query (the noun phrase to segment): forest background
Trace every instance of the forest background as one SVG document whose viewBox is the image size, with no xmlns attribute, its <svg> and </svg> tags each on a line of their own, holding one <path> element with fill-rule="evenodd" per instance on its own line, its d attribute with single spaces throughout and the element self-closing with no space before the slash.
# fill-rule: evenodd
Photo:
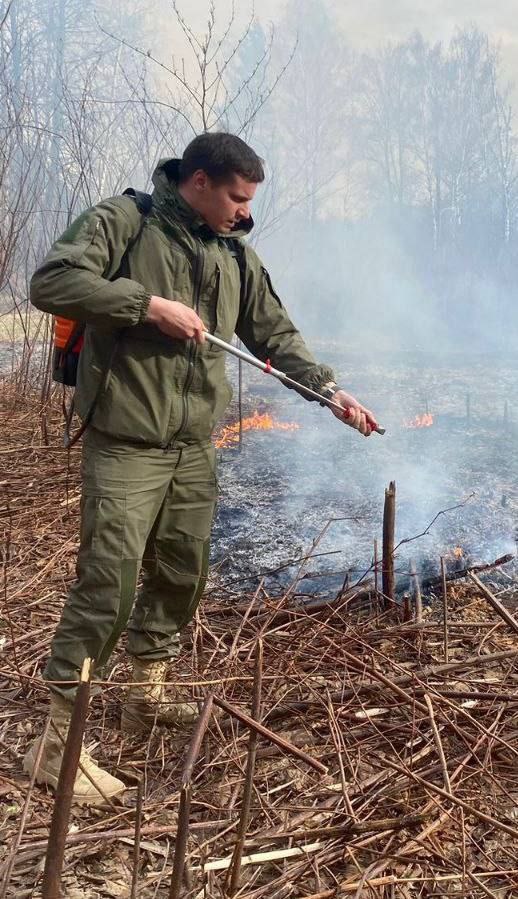
<svg viewBox="0 0 518 899">
<path fill-rule="evenodd" d="M 437 9 L 435 19 L 421 9 L 423 31 L 405 29 L 404 3 L 391 4 L 392 20 L 375 13 L 351 18 L 351 12 L 325 0 L 290 0 L 285 4 L 264 3 L 259 17 L 247 2 L 235 9 L 229 0 L 188 4 L 159 0 L 151 6 L 118 0 L 108 9 L 92 0 L 0 0 L 0 340 L 11 343 L 11 364 L 20 365 L 30 380 L 45 381 L 49 323 L 27 304 L 28 280 L 53 240 L 82 209 L 131 186 L 149 190 L 151 173 L 159 157 L 181 154 L 186 143 L 201 130 L 231 130 L 250 142 L 267 162 L 268 177 L 253 208 L 256 225 L 253 241 L 271 271 L 275 287 L 310 340 L 394 350 L 513 352 L 518 330 L 518 136 L 514 114 L 513 35 L 504 28 L 506 3 L 497 4 L 493 27 L 484 19 L 457 24 L 474 6 L 456 9 L 456 25 Z"/>
</svg>

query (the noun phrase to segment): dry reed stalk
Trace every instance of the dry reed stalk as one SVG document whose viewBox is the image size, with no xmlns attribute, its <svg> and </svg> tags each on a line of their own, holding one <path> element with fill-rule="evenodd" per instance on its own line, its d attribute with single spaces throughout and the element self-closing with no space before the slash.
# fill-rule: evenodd
<svg viewBox="0 0 518 899">
<path fill-rule="evenodd" d="M 229 872 L 225 885 L 229 895 L 233 896 L 237 890 L 239 885 L 240 872 L 244 846 L 249 820 L 254 781 L 254 777 L 257 743 L 257 732 L 251 729 L 250 733 L 246 768 L 241 810 L 234 851 Z M 262 680 L 263 658 L 263 647 L 262 640 L 258 638 L 256 646 L 254 683 L 252 701 L 252 718 L 260 721 Z"/>
<path fill-rule="evenodd" d="M 414 622 L 405 626 L 357 597 L 374 593 L 375 583 L 359 585 L 337 601 L 308 596 L 304 573 L 288 595 L 216 586 L 200 608 L 196 651 L 182 657 L 183 670 L 170 681 L 192 691 L 212 687 L 234 712 L 252 707 L 254 674 L 251 658 L 260 629 L 263 643 L 262 720 L 268 735 L 257 747 L 244 854 L 275 852 L 283 856 L 247 866 L 246 899 L 270 899 L 314 893 L 328 895 L 339 883 L 344 895 L 385 890 L 410 896 L 426 889 L 452 889 L 454 885 L 486 896 L 483 889 L 513 893 L 517 879 L 512 870 L 516 843 L 513 798 L 518 729 L 515 634 L 462 572 L 448 574 L 448 660 L 445 656 L 445 616 L 442 578 L 436 579 L 439 599 L 429 607 L 424 627 L 426 658 L 417 659 Z M 0 657 L 0 773 L 6 808 L 22 808 L 27 792 L 19 776 L 19 758 L 30 735 L 30 719 L 43 714 L 44 685 L 39 672 L 73 572 L 78 522 L 77 506 L 60 506 L 65 483 L 74 498 L 78 484 L 78 453 L 68 474 L 64 455 L 57 445 L 61 423 L 51 402 L 45 410 L 49 446 L 43 448 L 38 407 L 14 397 L 3 422 L 7 452 L 1 451 L 3 481 L 9 488 L 9 510 L 0 508 L 5 528 L 12 522 L 8 591 L 13 629 Z M 143 746 L 122 741 L 115 725 L 122 686 L 128 681 L 126 656 L 117 652 L 114 670 L 103 683 L 104 705 L 93 703 L 89 719 L 92 738 L 102 742 L 104 755 L 146 788 L 146 821 L 141 828 L 140 884 L 156 899 L 170 875 L 171 832 L 178 831 L 178 813 L 185 817 L 194 896 L 203 887 L 195 881 L 206 865 L 232 856 L 236 841 L 236 803 L 244 788 L 250 733 L 239 729 L 235 716 L 213 717 L 201 747 L 194 780 L 180 810 L 180 782 L 190 735 L 157 730 Z M 97 872 L 109 878 L 114 845 L 126 869 L 135 863 L 135 811 L 119 807 L 100 811 L 95 822 L 77 819 L 78 831 L 66 835 L 68 871 L 88 871 L 89 852 L 95 853 Z M 33 786 L 9 886 L 20 897 L 35 895 L 52 804 L 46 791 Z M 318 776 L 269 737 L 271 733 L 327 768 L 328 776 Z M 493 841 L 494 872 L 478 871 L 481 824 L 485 839 Z M 19 831 L 20 817 L 6 816 L 1 837 L 13 845 Z M 372 886 L 376 879 L 394 877 L 393 861 L 410 866 L 401 883 Z M 227 869 L 207 871 L 213 893 L 221 892 Z M 453 851 L 459 832 L 459 816 L 464 818 L 461 861 Z M 482 796 L 483 821 L 473 813 L 473 796 Z M 444 758 L 440 754 L 425 694 L 430 700 Z M 285 854 L 304 845 L 321 844 L 312 853 Z M 28 694 L 22 694 L 13 651 Z M 316 556 L 314 546 L 297 564 Z M 451 787 L 437 793 L 445 782 L 445 767 Z"/>
<path fill-rule="evenodd" d="M 64 857 L 66 839 L 72 803 L 74 785 L 78 768 L 90 698 L 90 679 L 92 660 L 87 658 L 83 664 L 65 744 L 57 786 L 44 869 L 42 889 L 42 899 L 54 899 L 61 896 L 61 874 Z"/>
</svg>

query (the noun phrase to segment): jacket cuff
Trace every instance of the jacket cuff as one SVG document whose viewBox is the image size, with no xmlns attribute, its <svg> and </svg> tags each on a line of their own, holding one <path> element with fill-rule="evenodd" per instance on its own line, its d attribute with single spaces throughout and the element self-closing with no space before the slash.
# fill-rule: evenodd
<svg viewBox="0 0 518 899">
<path fill-rule="evenodd" d="M 318 365 L 309 371 L 300 381 L 304 385 L 320 393 L 323 387 L 330 382 L 336 382 L 334 371 L 328 365 Z"/>
<path fill-rule="evenodd" d="M 148 311 L 151 299 L 151 295 L 146 293 L 143 298 L 141 302 L 137 324 L 143 324 L 147 319 Z"/>
</svg>

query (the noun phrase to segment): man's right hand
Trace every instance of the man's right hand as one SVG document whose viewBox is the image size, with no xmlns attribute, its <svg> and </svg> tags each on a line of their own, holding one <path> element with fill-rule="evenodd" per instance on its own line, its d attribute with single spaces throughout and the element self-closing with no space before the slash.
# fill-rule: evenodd
<svg viewBox="0 0 518 899">
<path fill-rule="evenodd" d="M 193 339 L 199 344 L 204 342 L 204 333 L 205 327 L 202 321 L 195 311 L 182 303 L 177 301 L 171 301 L 159 296 L 152 296 L 148 308 L 147 321 L 155 325 L 163 332 L 173 338 L 186 340 Z"/>
</svg>

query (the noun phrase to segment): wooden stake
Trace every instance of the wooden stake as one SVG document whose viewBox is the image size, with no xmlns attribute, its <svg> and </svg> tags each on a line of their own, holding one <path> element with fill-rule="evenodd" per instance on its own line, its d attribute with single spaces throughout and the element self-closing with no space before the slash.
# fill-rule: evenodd
<svg viewBox="0 0 518 899">
<path fill-rule="evenodd" d="M 410 574 L 413 590 L 415 620 L 417 625 L 421 626 L 423 623 L 423 616 L 422 599 L 420 586 L 415 564 L 413 560 L 410 563 Z"/>
<path fill-rule="evenodd" d="M 180 803 L 178 816 L 177 831 L 175 841 L 173 869 L 171 879 L 170 890 L 168 895 L 168 899 L 179 899 L 182 888 L 185 864 L 185 857 L 187 848 L 189 833 L 189 827 L 191 796 L 191 785 L 189 784 L 181 788 Z"/>
<path fill-rule="evenodd" d="M 442 556 L 440 560 L 441 565 L 442 587 L 443 613 L 443 635 L 444 657 L 445 662 L 448 662 L 449 658 L 449 646 L 448 623 L 448 601 L 447 586 L 445 561 Z"/>
<path fill-rule="evenodd" d="M 213 694 L 208 694 L 199 717 L 194 728 L 183 769 L 182 775 L 180 801 L 177 830 L 175 842 L 174 858 L 168 899 L 179 899 L 184 878 L 186 852 L 188 843 L 191 797 L 191 777 L 211 716 L 213 701 Z"/>
<path fill-rule="evenodd" d="M 83 664 L 65 744 L 56 792 L 47 848 L 42 889 L 42 899 L 57 899 L 62 896 L 61 887 L 61 875 L 64 857 L 65 845 L 72 803 L 73 790 L 78 768 L 89 704 L 91 667 L 93 661 L 87 657 Z"/>
<path fill-rule="evenodd" d="M 374 575 L 375 591 L 376 609 L 376 613 L 380 612 L 379 611 L 379 557 L 378 540 L 376 537 L 374 540 Z"/>
<path fill-rule="evenodd" d="M 382 573 L 382 587 L 385 598 L 384 605 L 386 609 L 390 608 L 390 600 L 395 601 L 394 551 L 395 519 L 396 483 L 391 481 L 389 486 L 385 491 L 385 497 L 383 521 L 383 550 Z"/>
<path fill-rule="evenodd" d="M 253 791 L 253 781 L 255 766 L 257 743 L 258 737 L 256 731 L 250 730 L 248 753 L 241 810 L 236 842 L 231 863 L 225 885 L 229 896 L 233 897 L 239 886 L 241 864 L 248 825 Z M 252 707 L 252 716 L 255 720 L 260 718 L 262 681 L 263 647 L 262 639 L 258 638 L 256 645 L 254 680 Z"/>
</svg>

